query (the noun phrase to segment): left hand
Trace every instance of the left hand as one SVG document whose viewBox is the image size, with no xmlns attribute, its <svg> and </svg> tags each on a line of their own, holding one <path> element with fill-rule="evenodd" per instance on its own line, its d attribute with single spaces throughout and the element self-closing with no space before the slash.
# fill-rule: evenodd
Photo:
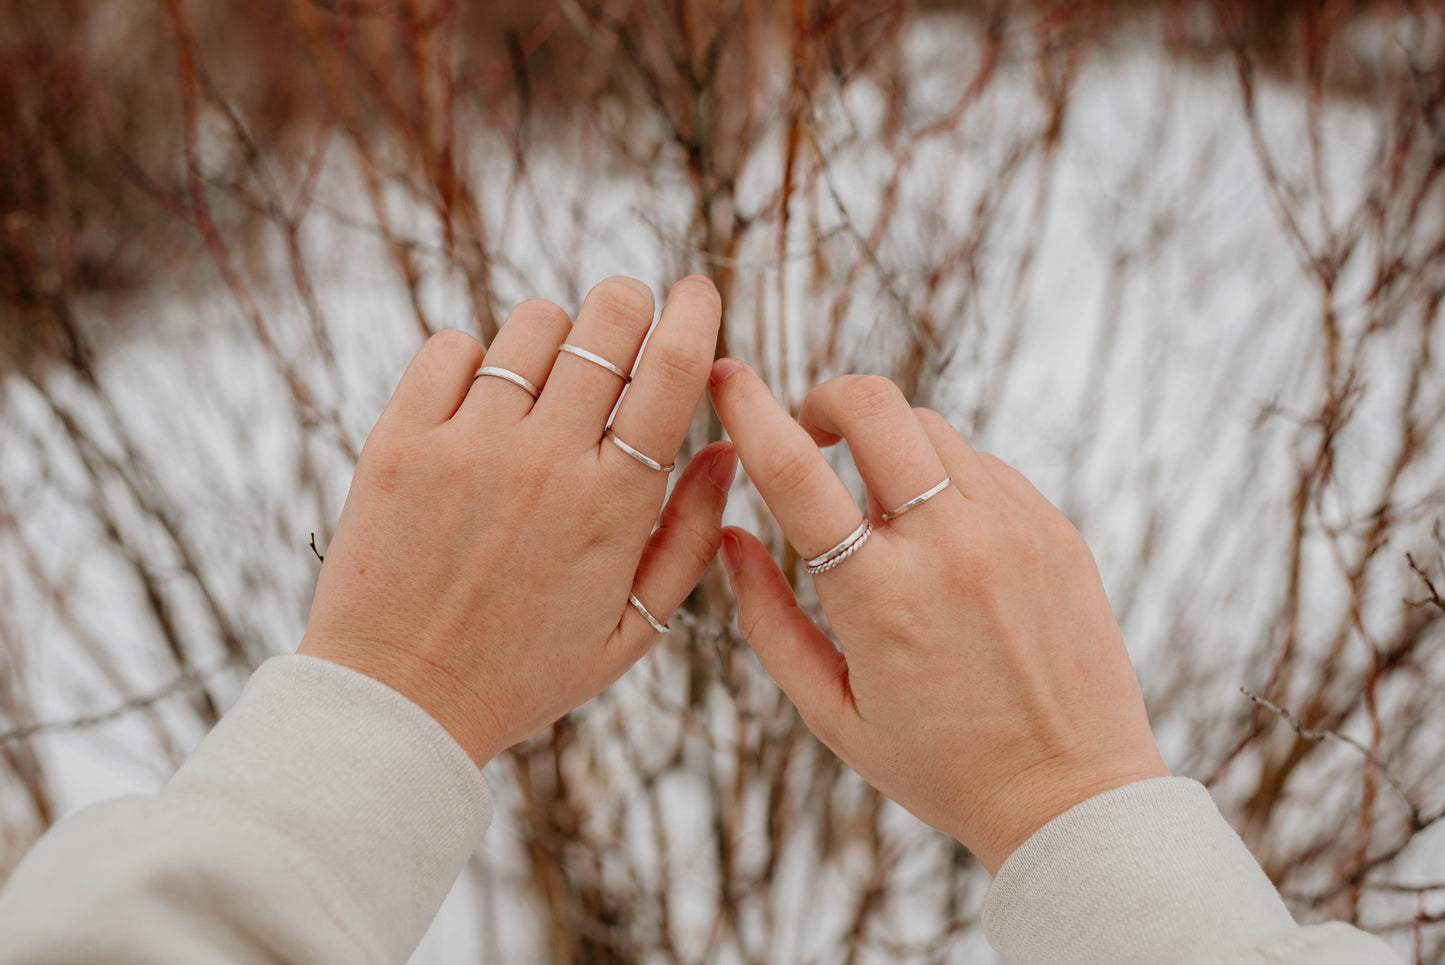
<svg viewBox="0 0 1445 965">
<path fill-rule="evenodd" d="M 301 650 L 370 675 L 414 701 L 443 725 L 479 765 L 540 730 L 600 691 L 646 653 L 657 632 L 628 601 L 631 592 L 662 622 L 696 585 L 720 544 L 720 519 L 737 459 L 724 442 L 701 450 L 682 474 L 654 532 L 669 474 L 645 466 L 603 435 L 614 407 L 616 436 L 663 465 L 675 461 L 708 378 L 720 323 L 721 299 L 709 280 L 694 275 L 673 287 L 644 354 L 640 351 L 653 319 L 652 291 L 634 279 L 608 279 L 589 292 L 575 323 L 555 304 L 527 301 L 512 311 L 489 350 L 464 332 L 439 332 L 418 351 L 364 447 L 334 538 L 326 554 Z M 623 378 L 584 358 L 558 351 L 565 342 L 593 352 L 625 371 L 637 371 L 619 407 Z M 499 377 L 473 377 L 484 363 L 510 370 L 541 388 L 539 397 Z"/>
</svg>

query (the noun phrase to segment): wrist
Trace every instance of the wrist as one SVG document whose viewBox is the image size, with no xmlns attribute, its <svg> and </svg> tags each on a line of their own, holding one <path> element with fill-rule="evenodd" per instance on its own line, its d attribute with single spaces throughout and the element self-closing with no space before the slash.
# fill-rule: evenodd
<svg viewBox="0 0 1445 965">
<path fill-rule="evenodd" d="M 1113 762 L 1108 766 L 1043 766 L 1000 787 L 990 800 L 989 818 L 975 824 L 974 833 L 967 836 L 951 835 L 973 851 L 991 874 L 996 875 L 1006 860 L 1037 832 L 1056 818 L 1091 798 L 1143 780 L 1171 775 L 1151 740 L 1150 752 L 1124 762 Z"/>
<path fill-rule="evenodd" d="M 319 658 L 362 674 L 386 686 L 417 706 L 440 725 L 480 769 L 509 745 L 492 709 L 464 682 L 438 664 L 415 652 L 400 653 L 382 645 L 369 642 L 337 641 L 307 631 L 297 652 Z"/>
</svg>

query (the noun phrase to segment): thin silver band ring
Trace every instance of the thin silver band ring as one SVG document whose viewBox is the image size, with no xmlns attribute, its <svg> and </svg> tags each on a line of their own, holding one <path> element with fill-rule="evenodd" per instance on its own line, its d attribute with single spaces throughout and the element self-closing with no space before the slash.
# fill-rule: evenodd
<svg viewBox="0 0 1445 965">
<path fill-rule="evenodd" d="M 629 384 L 632 380 L 630 375 L 619 367 L 606 359 L 584 348 L 570 344 L 562 344 L 558 351 L 568 353 L 593 363 L 603 368 L 621 378 L 624 384 Z"/>
<path fill-rule="evenodd" d="M 528 393 L 535 401 L 539 398 L 540 390 L 534 383 L 517 373 L 508 369 L 495 366 L 484 366 L 478 369 L 473 381 L 483 376 L 490 376 L 500 378 L 518 386 Z"/>
<path fill-rule="evenodd" d="M 671 632 L 671 628 L 667 625 L 657 620 L 647 609 L 634 592 L 629 595 L 629 602 L 647 621 L 652 627 L 656 631 L 660 634 L 667 634 Z"/>
<path fill-rule="evenodd" d="M 664 465 L 629 445 L 620 439 L 610 426 L 605 431 L 605 437 L 611 440 L 621 451 L 649 468 L 666 473 L 672 472 L 676 467 L 676 463 Z"/>
<path fill-rule="evenodd" d="M 865 517 L 861 524 L 842 541 L 832 548 L 816 557 L 803 560 L 808 574 L 815 575 L 830 570 L 858 551 L 872 534 L 872 522 Z"/>
<path fill-rule="evenodd" d="M 940 493 L 951 484 L 951 476 L 946 476 L 942 481 L 921 494 L 909 500 L 892 511 L 884 512 L 880 518 L 884 521 L 889 521 L 918 506 Z"/>
</svg>

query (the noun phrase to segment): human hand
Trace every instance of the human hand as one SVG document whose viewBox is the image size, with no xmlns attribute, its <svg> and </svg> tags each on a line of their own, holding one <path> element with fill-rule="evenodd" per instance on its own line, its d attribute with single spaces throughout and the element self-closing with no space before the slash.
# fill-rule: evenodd
<svg viewBox="0 0 1445 965">
<path fill-rule="evenodd" d="M 464 332 L 444 331 L 429 339 L 414 358 L 365 444 L 334 538 L 327 550 L 301 651 L 350 667 L 397 690 L 436 718 L 479 765 L 543 728 L 600 691 L 646 652 L 657 632 L 629 601 L 630 591 L 662 622 L 691 591 L 718 548 L 721 518 L 737 455 L 723 442 L 695 454 L 652 531 L 666 492 L 668 473 L 646 466 L 603 435 L 624 379 L 578 355 L 558 351 L 564 342 L 582 347 L 630 372 L 653 319 L 653 296 L 642 282 L 614 277 L 591 289 L 573 325 L 564 310 L 542 300 L 524 302 L 511 313 L 489 350 Z M 695 275 L 674 286 L 613 422 L 616 437 L 663 465 L 672 463 L 687 435 L 715 350 L 722 302 L 710 281 Z M 473 377 L 484 364 L 511 370 L 542 389 L 538 398 L 504 378 Z"/>
<path fill-rule="evenodd" d="M 739 629 L 815 734 L 868 782 L 929 824 L 963 843 L 994 873 L 1014 849 L 1051 819 L 1097 793 L 1167 772 L 1150 730 L 1139 686 L 1090 552 L 1077 530 L 1022 475 L 991 455 L 979 453 L 936 412 L 911 408 L 895 384 L 877 376 L 842 376 L 811 390 L 795 423 L 756 375 L 739 362 L 724 358 L 713 367 L 711 397 L 745 468 L 791 543 L 808 559 L 837 546 L 860 523 L 858 506 L 818 449 L 846 438 L 867 488 L 873 533 L 855 554 L 815 577 L 817 592 L 841 652 L 798 606 L 790 586 L 761 542 L 740 529 L 725 529 L 722 552 L 739 606 Z M 949 475 L 953 485 L 887 523 L 880 516 L 932 488 Z"/>
</svg>

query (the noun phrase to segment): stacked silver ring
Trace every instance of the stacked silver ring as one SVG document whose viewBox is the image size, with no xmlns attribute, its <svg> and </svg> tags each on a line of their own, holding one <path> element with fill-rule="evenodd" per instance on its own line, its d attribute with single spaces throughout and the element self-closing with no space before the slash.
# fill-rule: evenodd
<svg viewBox="0 0 1445 965">
<path fill-rule="evenodd" d="M 814 558 L 804 560 L 806 571 L 813 576 L 830 570 L 858 551 L 872 534 L 872 522 L 865 518 L 861 524 L 841 542 L 826 552 Z"/>
<path fill-rule="evenodd" d="M 623 380 L 624 385 L 629 384 L 632 380 L 630 375 L 618 366 L 599 355 L 579 346 L 568 344 L 562 344 L 558 352 L 565 352 L 588 361 L 605 369 Z"/>
<path fill-rule="evenodd" d="M 511 370 L 496 366 L 481 366 L 474 377 L 474 380 L 484 376 L 496 377 L 512 383 L 523 389 L 535 400 L 539 398 L 540 390 L 535 384 L 521 375 Z"/>
<path fill-rule="evenodd" d="M 629 603 L 643 616 L 656 632 L 660 634 L 666 634 L 671 632 L 671 628 L 658 620 L 651 614 L 637 596 L 634 593 L 629 595 Z"/>
</svg>

